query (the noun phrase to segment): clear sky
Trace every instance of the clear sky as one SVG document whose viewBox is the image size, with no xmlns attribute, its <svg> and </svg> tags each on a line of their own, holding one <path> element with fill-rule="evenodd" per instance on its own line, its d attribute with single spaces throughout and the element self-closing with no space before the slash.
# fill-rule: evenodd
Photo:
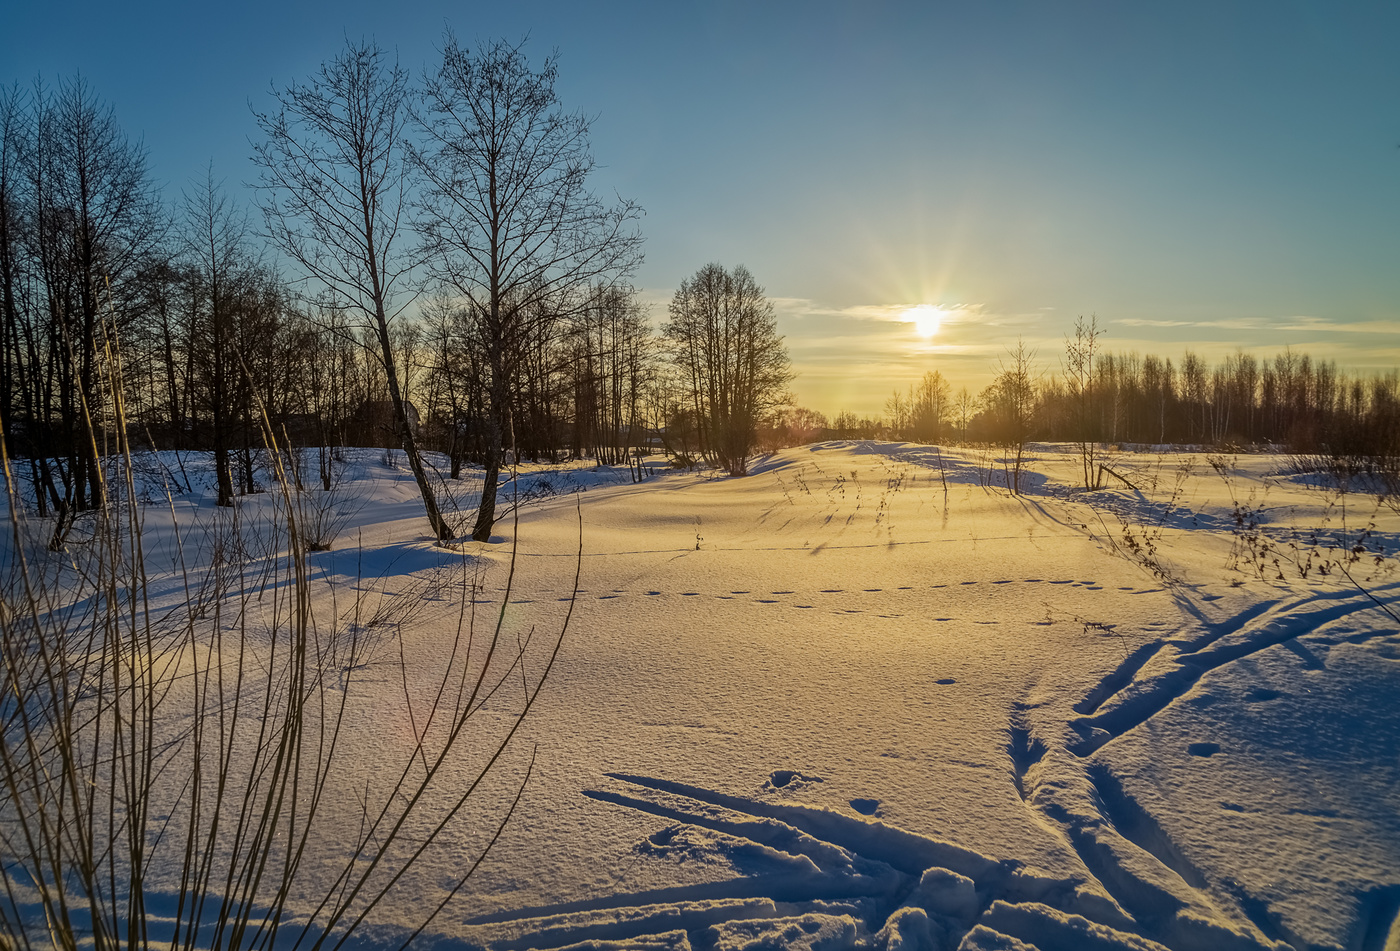
<svg viewBox="0 0 1400 951">
<path fill-rule="evenodd" d="M 1188 345 L 1214 360 L 1238 348 L 1269 355 L 1286 345 L 1369 372 L 1400 365 L 1400 3 L 1259 2 L 665 3 L 554 2 L 104 3 L 10 0 L 0 20 L 0 80 L 26 82 L 82 74 L 149 151 L 153 171 L 173 199 L 210 164 L 235 192 L 254 177 L 248 139 L 257 133 L 248 105 L 267 107 L 269 84 L 304 78 L 351 37 L 373 37 L 416 71 L 432 62 L 445 24 L 463 39 L 528 36 L 531 59 L 560 50 L 560 99 L 592 116 L 598 187 L 639 201 L 645 209 L 646 262 L 636 277 L 660 318 L 675 286 L 707 261 L 747 265 L 773 298 L 799 375 L 793 387 L 801 403 L 826 412 L 879 413 L 889 392 L 933 368 L 974 389 L 988 380 L 1007 344 L 1022 335 L 1052 372 L 1077 315 L 1097 314 L 1109 347 L 1178 356 Z M 945 308 L 939 332 L 925 339 L 902 313 L 917 303 Z"/>
</svg>

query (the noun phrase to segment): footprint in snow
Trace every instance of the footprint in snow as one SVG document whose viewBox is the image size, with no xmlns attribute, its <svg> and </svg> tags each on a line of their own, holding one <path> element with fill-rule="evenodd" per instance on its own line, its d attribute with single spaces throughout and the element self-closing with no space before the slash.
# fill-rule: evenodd
<svg viewBox="0 0 1400 951">
<path fill-rule="evenodd" d="M 938 685 L 951 685 L 956 683 L 956 680 L 953 678 L 944 678 L 934 681 Z"/>
<path fill-rule="evenodd" d="M 820 783 L 824 782 L 823 778 L 816 776 L 810 776 L 794 770 L 781 769 L 771 772 L 769 780 L 765 783 L 766 787 L 775 789 L 786 788 L 796 783 L 798 787 L 811 783 Z"/>
<path fill-rule="evenodd" d="M 1187 745 L 1187 751 L 1189 755 L 1200 757 L 1210 757 L 1220 752 L 1220 748 L 1219 744 L 1211 742 L 1200 742 Z"/>
<path fill-rule="evenodd" d="M 851 807 L 858 812 L 868 816 L 876 814 L 880 804 L 880 800 L 865 798 L 857 798 L 849 801 Z"/>
</svg>

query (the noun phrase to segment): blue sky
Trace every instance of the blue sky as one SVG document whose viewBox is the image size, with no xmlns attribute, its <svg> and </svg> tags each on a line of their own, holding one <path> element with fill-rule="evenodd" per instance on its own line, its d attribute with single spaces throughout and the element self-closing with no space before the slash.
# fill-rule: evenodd
<svg viewBox="0 0 1400 951">
<path fill-rule="evenodd" d="M 1097 314 L 1111 347 L 1178 356 L 1189 345 L 1215 360 L 1239 348 L 1264 355 L 1288 345 L 1368 372 L 1400 366 L 1400 4 L 1262 3 L 412 3 L 93 4 L 36 2 L 8 8 L 0 35 L 0 80 L 83 75 L 149 150 L 153 172 L 173 198 L 210 163 L 235 192 L 253 176 L 248 139 L 257 133 L 248 105 L 267 107 L 269 84 L 303 78 L 351 37 L 372 37 L 416 71 L 432 62 L 446 24 L 463 39 L 528 36 L 532 59 L 559 48 L 562 102 L 592 115 L 598 190 L 614 190 L 644 205 L 647 260 L 636 278 L 660 316 L 676 284 L 708 261 L 746 264 L 773 297 L 799 374 L 793 388 L 802 403 L 826 411 L 878 412 L 890 390 L 933 368 L 974 389 L 986 382 L 1008 343 L 1023 335 L 1049 373 L 1077 316 Z M 940 333 L 921 339 L 900 314 L 921 302 L 948 308 Z"/>
</svg>

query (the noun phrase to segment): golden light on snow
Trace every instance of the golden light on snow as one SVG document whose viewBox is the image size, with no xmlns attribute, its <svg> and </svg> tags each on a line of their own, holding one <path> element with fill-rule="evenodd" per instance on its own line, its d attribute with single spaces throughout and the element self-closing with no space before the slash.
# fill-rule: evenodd
<svg viewBox="0 0 1400 951">
<path fill-rule="evenodd" d="M 904 313 L 903 319 L 914 324 L 919 337 L 930 338 L 938 332 L 941 323 L 942 313 L 941 309 L 933 305 L 921 304 L 907 309 Z"/>
</svg>

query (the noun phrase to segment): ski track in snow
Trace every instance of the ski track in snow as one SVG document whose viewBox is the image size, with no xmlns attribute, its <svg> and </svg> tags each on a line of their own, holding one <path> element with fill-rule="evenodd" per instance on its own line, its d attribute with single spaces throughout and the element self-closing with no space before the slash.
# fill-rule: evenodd
<svg viewBox="0 0 1400 951">
<path fill-rule="evenodd" d="M 650 840 L 660 846 L 700 829 L 712 847 L 733 854 L 748 851 L 745 876 L 711 884 L 665 888 L 487 916 L 468 922 L 494 931 L 481 945 L 496 951 L 530 948 L 565 948 L 587 942 L 591 948 L 637 947 L 639 939 L 659 940 L 669 934 L 671 947 L 721 948 L 738 922 L 773 939 L 762 947 L 793 944 L 780 936 L 795 922 L 847 921 L 851 927 L 840 931 L 846 947 L 863 935 L 870 946 L 983 948 L 991 935 L 1012 938 L 1045 949 L 1091 948 L 1260 949 L 1274 944 L 1244 919 L 1235 929 L 1220 924 L 1222 899 L 1210 895 L 1204 877 L 1176 852 L 1155 823 L 1100 769 L 1092 773 L 1105 804 L 1103 814 L 1083 816 L 1052 803 L 1043 807 L 1029 802 L 1073 844 L 1106 892 L 1080 878 L 1047 876 L 1014 860 L 994 860 L 962 847 L 827 809 L 738 797 L 655 777 L 609 773 L 613 788 L 584 790 L 589 798 L 654 815 L 671 823 Z M 1153 856 L 1166 886 L 1127 868 L 1134 848 Z M 1033 766 L 1044 747 L 1033 741 L 1021 763 Z M 1154 943 L 1139 931 L 1144 923 L 1161 943 Z"/>
<path fill-rule="evenodd" d="M 583 790 L 588 798 L 656 816 L 671 823 L 652 840 L 670 842 L 686 830 L 705 830 L 709 849 L 762 852 L 768 861 L 737 867 L 746 873 L 729 881 L 624 894 L 554 907 L 524 908 L 475 920 L 504 936 L 481 941 L 488 949 L 642 947 L 652 942 L 701 950 L 732 946 L 735 933 L 766 938 L 759 946 L 991 949 L 1166 948 L 1172 951 L 1224 951 L 1311 946 L 1286 928 L 1266 903 L 1232 880 L 1212 882 L 1095 753 L 1165 710 L 1211 672 L 1376 607 L 1358 591 L 1339 590 L 1267 600 L 1220 619 L 1179 591 L 1173 595 L 1201 632 L 1183 639 L 1158 639 L 1139 646 L 1079 700 L 1060 740 L 1046 739 L 1031 726 L 1026 702 L 1014 704 L 1006 733 L 1013 786 L 1028 810 L 1078 856 L 1087 875 L 1056 878 L 1012 859 L 998 860 L 865 817 L 878 813 L 878 799 L 851 800 L 857 818 L 822 808 L 738 797 L 657 777 L 610 773 L 613 787 Z M 1393 951 L 1400 943 L 1400 886 L 1379 886 L 1359 897 L 1359 927 L 1348 946 L 1359 951 Z M 810 591 L 642 592 L 618 590 L 596 597 L 709 597 L 806 607 L 828 594 L 884 594 L 885 588 Z M 1083 783 L 1046 782 L 1042 763 L 1053 759 L 1074 764 Z M 1094 581 L 1032 578 L 1018 582 L 1099 588 Z M 1211 756 L 1221 749 L 1215 742 L 1189 744 L 1190 755 Z M 796 773 L 779 770 L 766 786 L 785 787 Z M 1381 599 L 1400 593 L 1397 582 L 1372 590 Z M 1391 633 L 1378 630 L 1348 639 L 1353 644 Z M 1122 588 L 1123 592 L 1161 592 L 1163 587 Z M 1255 690 L 1250 700 L 1270 699 L 1271 690 Z M 1017 578 L 980 583 L 1011 585 Z"/>
<path fill-rule="evenodd" d="M 587 941 L 590 948 L 632 947 L 645 938 L 700 950 L 726 946 L 741 921 L 749 934 L 767 934 L 775 947 L 794 944 L 782 929 L 840 919 L 855 927 L 839 931 L 843 943 L 862 942 L 871 947 L 998 948 L 1161 948 L 1188 951 L 1306 947 L 1263 902 L 1232 881 L 1213 882 L 1194 864 L 1151 813 L 1130 794 L 1109 766 L 1092 754 L 1166 709 L 1212 671 L 1375 606 L 1359 592 L 1336 591 L 1273 600 L 1201 625 L 1202 633 L 1184 640 L 1159 640 L 1140 646 L 1071 708 L 1078 716 L 1065 724 L 1067 742 L 1050 741 L 1031 726 L 1026 702 L 1013 704 L 1006 749 L 1017 794 L 1036 818 L 1080 857 L 1086 876 L 1057 877 L 863 817 L 878 813 L 878 800 L 851 800 L 857 818 L 822 808 L 739 797 L 657 777 L 610 773 L 611 787 L 583 790 L 589 798 L 658 817 L 670 823 L 652 842 L 671 842 L 687 830 L 704 830 L 706 848 L 765 857 L 738 867 L 746 873 L 729 881 L 617 895 L 559 906 L 519 909 L 473 921 L 499 929 L 500 937 L 482 941 L 488 949 L 561 948 Z M 1361 896 L 1360 929 L 1352 946 L 1362 951 L 1390 951 L 1400 932 L 1400 887 L 1388 886 Z M 767 787 L 786 787 L 800 773 L 775 771 Z M 1203 741 L 1189 746 L 1192 755 L 1211 756 L 1220 745 Z M 1062 767 L 1050 783 L 1041 765 L 1052 758 Z M 1073 764 L 1083 784 L 1064 781 L 1064 763 Z M 1092 582 L 1064 579 L 1047 583 L 1091 586 Z M 1376 589 L 1379 596 L 1394 595 L 1399 584 Z M 813 926 L 797 932 L 798 937 L 827 932 Z M 799 593 L 787 590 L 764 593 L 787 598 Z M 734 591 L 716 597 L 750 596 L 754 592 Z"/>
<path fill-rule="evenodd" d="M 1206 633 L 1182 646 L 1171 658 L 1167 669 L 1142 678 L 1134 676 L 1161 651 L 1173 649 L 1170 644 L 1146 645 L 1131 656 L 1075 709 L 1085 715 L 1070 724 L 1081 736 L 1069 745 L 1076 755 L 1088 755 L 1151 718 L 1186 693 L 1208 672 L 1272 647 L 1288 643 L 1303 634 L 1314 634 L 1357 612 L 1375 610 L 1375 602 L 1357 591 L 1335 591 L 1261 603 L 1234 617 L 1205 625 Z M 1400 583 L 1378 586 L 1374 593 L 1380 598 L 1400 592 Z M 1378 630 L 1364 639 L 1389 633 Z"/>
</svg>

